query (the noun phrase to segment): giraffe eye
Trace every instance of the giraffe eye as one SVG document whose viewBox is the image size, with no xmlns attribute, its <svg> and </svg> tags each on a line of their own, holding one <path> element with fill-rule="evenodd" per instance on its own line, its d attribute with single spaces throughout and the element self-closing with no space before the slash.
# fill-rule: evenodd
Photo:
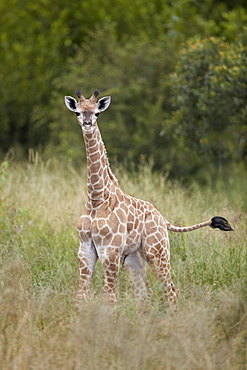
<svg viewBox="0 0 247 370">
<path fill-rule="evenodd" d="M 100 113 L 100 112 L 94 114 L 96 115 L 94 116 L 98 117 Z"/>
<path fill-rule="evenodd" d="M 76 115 L 76 116 L 80 116 L 80 113 L 76 112 L 75 111 Z"/>
</svg>

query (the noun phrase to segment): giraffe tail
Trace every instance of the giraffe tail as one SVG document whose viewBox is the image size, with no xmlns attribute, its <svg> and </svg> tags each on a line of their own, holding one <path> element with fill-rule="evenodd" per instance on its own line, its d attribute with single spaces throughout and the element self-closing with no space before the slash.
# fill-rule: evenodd
<svg viewBox="0 0 247 370">
<path fill-rule="evenodd" d="M 202 223 L 197 224 L 187 227 L 182 227 L 173 225 L 167 221 L 166 220 L 167 225 L 167 229 L 174 232 L 187 232 L 196 230 L 203 227 L 209 226 L 214 229 L 217 228 L 224 231 L 233 231 L 232 227 L 231 226 L 225 218 L 218 216 L 216 216 L 212 218 L 212 219 Z"/>
</svg>

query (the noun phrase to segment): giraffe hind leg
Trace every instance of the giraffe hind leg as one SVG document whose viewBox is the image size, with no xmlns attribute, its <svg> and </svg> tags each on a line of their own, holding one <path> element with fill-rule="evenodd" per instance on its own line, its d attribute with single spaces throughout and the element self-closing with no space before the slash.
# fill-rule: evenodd
<svg viewBox="0 0 247 370">
<path fill-rule="evenodd" d="M 150 214 L 146 221 L 146 227 L 144 231 L 143 245 L 143 249 L 146 260 L 153 272 L 156 276 L 164 285 L 164 297 L 166 302 L 169 307 L 175 306 L 177 301 L 178 292 L 173 283 L 171 278 L 170 269 L 170 258 L 169 243 L 167 231 L 165 226 L 160 218 L 154 215 Z"/>
<path fill-rule="evenodd" d="M 139 301 L 148 298 L 151 292 L 151 288 L 148 283 L 146 276 L 146 261 L 143 252 L 140 247 L 137 251 L 130 254 L 124 259 L 123 266 L 127 272 L 130 278 L 133 291 L 135 298 Z"/>
<path fill-rule="evenodd" d="M 178 296 L 178 291 L 172 281 L 170 274 L 170 264 L 167 259 L 159 258 L 154 258 L 152 254 L 151 258 L 149 252 L 147 252 L 147 262 L 155 275 L 164 285 L 164 293 L 163 291 L 165 301 L 167 306 L 170 307 L 176 305 Z"/>
</svg>

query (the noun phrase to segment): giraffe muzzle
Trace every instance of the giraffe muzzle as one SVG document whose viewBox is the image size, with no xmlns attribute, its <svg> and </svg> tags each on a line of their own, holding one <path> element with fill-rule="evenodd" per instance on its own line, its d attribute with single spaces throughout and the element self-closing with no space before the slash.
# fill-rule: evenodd
<svg viewBox="0 0 247 370">
<path fill-rule="evenodd" d="M 82 130 L 86 133 L 91 133 L 93 129 L 93 126 L 92 122 L 86 122 L 84 121 L 82 125 L 81 124 Z"/>
<path fill-rule="evenodd" d="M 87 127 L 91 127 L 92 126 L 92 122 L 83 122 L 83 126 Z"/>
</svg>

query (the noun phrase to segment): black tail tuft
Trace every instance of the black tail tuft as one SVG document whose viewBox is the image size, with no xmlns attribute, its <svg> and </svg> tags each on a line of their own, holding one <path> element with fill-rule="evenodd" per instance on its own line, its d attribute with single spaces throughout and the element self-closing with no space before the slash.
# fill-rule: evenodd
<svg viewBox="0 0 247 370">
<path fill-rule="evenodd" d="M 210 226 L 212 228 L 219 228 L 220 230 L 227 231 L 233 231 L 232 227 L 231 226 L 225 218 L 218 216 L 211 218 L 211 220 L 212 222 Z"/>
</svg>

